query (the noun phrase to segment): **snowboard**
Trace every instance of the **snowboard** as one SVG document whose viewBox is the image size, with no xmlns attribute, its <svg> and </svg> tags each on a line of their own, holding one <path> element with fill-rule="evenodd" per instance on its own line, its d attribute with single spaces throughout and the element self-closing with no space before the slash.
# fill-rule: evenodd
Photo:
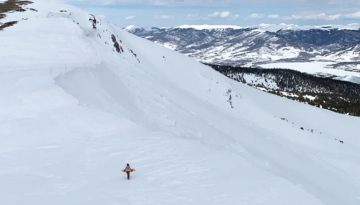
<svg viewBox="0 0 360 205">
<path fill-rule="evenodd" d="M 124 172 L 128 171 L 132 172 L 136 170 L 134 169 L 125 169 L 127 170 L 123 169 L 120 171 Z"/>
</svg>

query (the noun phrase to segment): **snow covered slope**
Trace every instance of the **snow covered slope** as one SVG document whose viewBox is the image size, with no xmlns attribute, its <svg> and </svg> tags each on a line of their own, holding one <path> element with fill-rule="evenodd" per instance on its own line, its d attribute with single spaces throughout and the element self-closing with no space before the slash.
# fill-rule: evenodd
<svg viewBox="0 0 360 205">
<path fill-rule="evenodd" d="M 233 81 L 209 68 L 185 56 L 128 33 L 108 22 L 72 6 L 37 0 L 25 7 L 26 11 L 9 14 L 3 21 L 20 21 L 0 32 L 0 53 L 1 59 L 0 74 L 0 204 L 28 204 L 32 205 L 65 204 L 222 204 L 315 205 L 355 205 L 360 203 L 360 140 L 358 136 L 360 119 L 338 114 L 274 96 Z M 127 162 L 136 169 L 129 182 L 121 171 Z"/>
</svg>

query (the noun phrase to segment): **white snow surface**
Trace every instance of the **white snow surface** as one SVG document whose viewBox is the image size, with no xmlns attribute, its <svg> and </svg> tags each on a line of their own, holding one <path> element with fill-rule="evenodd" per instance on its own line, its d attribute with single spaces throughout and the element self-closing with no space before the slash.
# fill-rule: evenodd
<svg viewBox="0 0 360 205">
<path fill-rule="evenodd" d="M 46 1 L 34 0 L 35 3 L 27 6 L 39 10 L 8 14 L 7 19 L 20 20 L 19 23 L 0 32 L 0 53 L 1 59 L 0 74 L 0 204 L 18 205 L 141 204 L 209 204 L 324 205 L 358 205 L 360 201 L 360 157 L 359 118 L 339 114 L 289 100 L 260 91 L 229 79 L 208 67 L 180 54 L 130 34 L 120 28 L 97 17 L 96 29 L 92 29 L 89 13 L 72 6 Z M 135 169 L 129 182 L 121 171 L 127 162 Z M 121 54 L 115 52 L 111 38 L 113 33 L 124 50 Z"/>
<path fill-rule="evenodd" d="M 328 76 L 337 76 L 336 79 L 341 80 L 347 81 L 355 83 L 360 84 L 360 72 L 355 72 L 343 70 L 328 68 L 329 64 L 330 63 L 322 62 L 303 62 L 299 63 L 276 63 L 264 64 L 260 65 L 260 67 L 265 68 L 275 68 L 290 69 L 295 70 L 306 73 L 312 74 L 316 74 Z"/>
<path fill-rule="evenodd" d="M 153 28 L 148 26 L 146 27 L 139 26 L 135 25 L 130 25 L 126 27 L 123 29 L 129 32 L 133 30 L 139 29 L 143 29 L 147 31 L 152 31 L 153 29 Z"/>
</svg>

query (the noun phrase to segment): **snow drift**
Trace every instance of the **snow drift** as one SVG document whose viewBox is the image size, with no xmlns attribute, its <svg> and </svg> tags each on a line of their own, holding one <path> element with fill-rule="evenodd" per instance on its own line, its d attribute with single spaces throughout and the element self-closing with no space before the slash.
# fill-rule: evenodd
<svg viewBox="0 0 360 205">
<path fill-rule="evenodd" d="M 231 80 L 209 68 L 185 56 L 130 34 L 113 24 L 72 6 L 37 0 L 25 7 L 25 12 L 10 13 L 5 20 L 19 20 L 19 23 L 0 32 L 0 54 L 2 58 L 0 73 L 0 203 L 8 204 L 189 204 L 304 204 L 354 205 L 360 203 L 360 163 L 359 118 L 341 115 L 268 94 Z M 130 182 L 120 171 L 128 163 L 138 171 L 131 173 Z M 34 7 L 38 12 L 29 9 Z"/>
</svg>

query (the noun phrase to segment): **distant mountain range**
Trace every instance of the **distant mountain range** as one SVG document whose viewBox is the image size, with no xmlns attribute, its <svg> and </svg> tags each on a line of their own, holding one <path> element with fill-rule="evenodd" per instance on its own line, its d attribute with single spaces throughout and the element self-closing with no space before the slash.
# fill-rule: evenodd
<svg viewBox="0 0 360 205">
<path fill-rule="evenodd" d="M 277 25 L 262 24 L 254 27 L 224 26 L 211 26 L 207 25 L 191 26 L 186 25 L 177 27 L 167 28 L 145 27 L 129 26 L 123 29 L 129 32 L 189 56 L 204 63 L 209 63 L 223 65 L 242 65 L 250 66 L 278 62 L 304 62 L 321 61 L 328 62 L 333 67 L 353 66 L 360 63 L 360 24 L 316 26 L 302 26 L 281 24 Z"/>
</svg>

